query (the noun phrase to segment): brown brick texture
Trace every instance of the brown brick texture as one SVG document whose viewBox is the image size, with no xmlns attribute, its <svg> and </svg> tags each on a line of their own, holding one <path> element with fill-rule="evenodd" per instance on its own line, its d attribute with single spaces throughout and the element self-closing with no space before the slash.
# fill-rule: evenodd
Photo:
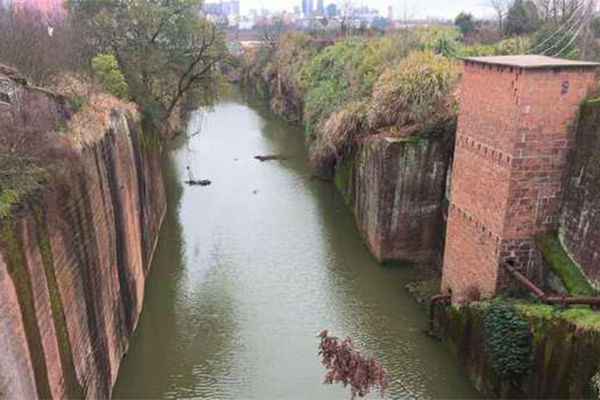
<svg viewBox="0 0 600 400">
<path fill-rule="evenodd" d="M 538 276 L 532 257 L 534 250 L 533 238 L 539 234 L 557 229 L 563 190 L 562 182 L 566 170 L 568 153 L 572 146 L 579 105 L 595 84 L 595 69 L 588 67 L 571 67 L 528 69 L 505 66 L 488 65 L 466 61 L 462 82 L 460 111 L 452 178 L 452 185 L 442 286 L 444 291 L 451 291 L 455 302 L 464 302 L 470 296 L 492 297 L 498 286 L 499 264 L 502 259 L 511 258 L 531 276 Z"/>
</svg>

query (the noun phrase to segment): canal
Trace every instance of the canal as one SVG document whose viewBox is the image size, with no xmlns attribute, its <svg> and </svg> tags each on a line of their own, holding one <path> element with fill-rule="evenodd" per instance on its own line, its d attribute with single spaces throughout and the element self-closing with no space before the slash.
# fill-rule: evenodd
<svg viewBox="0 0 600 400">
<path fill-rule="evenodd" d="M 233 90 L 213 111 L 192 116 L 189 128 L 193 138 L 170 151 L 164 162 L 169 208 L 146 289 L 145 307 L 128 355 L 124 359 L 113 397 L 120 399 L 197 398 L 236 399 L 349 399 L 348 390 L 322 385 L 324 372 L 317 355 L 317 332 L 327 328 L 339 336 L 351 336 L 359 348 L 381 360 L 394 379 L 400 379 L 421 399 L 478 397 L 444 346 L 422 334 L 426 325 L 425 312 L 403 289 L 416 272 L 407 267 L 382 267 L 375 263 L 362 243 L 351 214 L 334 188 L 311 177 L 301 133 L 272 114 L 263 100 Z M 210 179 L 214 183 L 208 187 L 188 187 L 182 183 L 188 178 L 187 166 L 197 179 Z M 399 384 L 393 384 L 387 398 L 412 398 Z M 284 154 L 288 160 L 260 163 L 254 155 Z"/>
</svg>

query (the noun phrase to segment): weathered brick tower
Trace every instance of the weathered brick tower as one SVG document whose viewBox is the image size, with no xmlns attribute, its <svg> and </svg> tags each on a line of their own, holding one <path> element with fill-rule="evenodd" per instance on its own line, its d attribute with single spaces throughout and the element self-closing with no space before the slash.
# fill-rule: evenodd
<svg viewBox="0 0 600 400">
<path fill-rule="evenodd" d="M 536 274 L 533 256 L 535 235 L 557 229 L 562 190 L 562 178 L 566 165 L 580 103 L 594 87 L 596 64 L 557 59 L 539 56 L 508 56 L 504 57 L 478 57 L 465 59 L 459 120 L 452 176 L 452 184 L 442 285 L 442 290 L 452 292 L 454 302 L 461 302 L 476 293 L 486 297 L 493 296 L 497 288 L 500 261 L 509 258 L 516 260 L 517 265 L 531 276 Z"/>
</svg>

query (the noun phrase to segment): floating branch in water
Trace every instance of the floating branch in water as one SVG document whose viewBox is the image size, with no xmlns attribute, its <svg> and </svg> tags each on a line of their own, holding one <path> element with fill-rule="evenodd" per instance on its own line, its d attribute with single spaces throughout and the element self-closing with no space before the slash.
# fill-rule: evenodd
<svg viewBox="0 0 600 400">
<path fill-rule="evenodd" d="M 262 162 L 268 161 L 279 160 L 286 160 L 289 158 L 288 157 L 281 155 L 268 155 L 266 156 L 255 156 L 255 160 L 256 159 Z"/>
<path fill-rule="evenodd" d="M 212 181 L 208 180 L 189 180 L 184 182 L 190 186 L 208 186 L 212 184 Z"/>
</svg>

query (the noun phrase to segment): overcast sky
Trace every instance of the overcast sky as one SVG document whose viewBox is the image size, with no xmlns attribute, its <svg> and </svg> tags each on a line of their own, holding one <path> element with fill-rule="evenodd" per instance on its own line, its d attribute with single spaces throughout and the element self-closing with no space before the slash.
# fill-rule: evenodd
<svg viewBox="0 0 600 400">
<path fill-rule="evenodd" d="M 466 11 L 474 14 L 479 17 L 489 16 L 490 12 L 489 7 L 486 7 L 487 0 L 353 0 L 353 4 L 361 4 L 379 8 L 383 15 L 387 15 L 387 7 L 392 4 L 396 18 L 403 17 L 405 8 L 411 16 L 413 15 L 417 18 L 432 17 L 453 18 L 461 11 Z M 295 5 L 300 5 L 302 0 L 240 0 L 242 10 L 245 14 L 251 9 L 257 9 L 266 8 L 272 10 L 287 10 L 292 11 Z M 337 2 L 333 0 L 325 0 L 325 5 Z M 317 0 L 314 1 L 316 7 Z"/>
</svg>

